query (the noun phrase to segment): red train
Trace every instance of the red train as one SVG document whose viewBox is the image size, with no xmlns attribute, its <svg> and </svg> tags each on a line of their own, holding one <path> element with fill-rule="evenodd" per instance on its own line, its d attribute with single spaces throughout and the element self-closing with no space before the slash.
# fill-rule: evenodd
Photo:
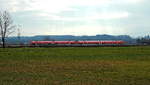
<svg viewBox="0 0 150 85">
<path fill-rule="evenodd" d="M 83 45 L 87 45 L 85 46 L 90 45 L 121 45 L 126 43 L 123 41 L 31 41 L 31 45 L 40 46 L 45 46 L 52 45 L 50 46 L 59 45 L 68 45 L 66 46 L 73 45 L 81 45 L 79 46 Z"/>
</svg>

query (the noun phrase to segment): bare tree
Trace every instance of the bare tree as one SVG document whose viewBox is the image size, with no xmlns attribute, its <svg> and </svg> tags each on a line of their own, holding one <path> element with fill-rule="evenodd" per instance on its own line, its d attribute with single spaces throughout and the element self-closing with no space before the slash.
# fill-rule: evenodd
<svg viewBox="0 0 150 85">
<path fill-rule="evenodd" d="M 2 47 L 5 48 L 6 39 L 11 33 L 15 31 L 14 27 L 15 29 L 15 25 L 13 25 L 13 22 L 9 13 L 10 12 L 5 11 L 4 12 L 0 12 L 0 35 L 2 43 Z"/>
</svg>

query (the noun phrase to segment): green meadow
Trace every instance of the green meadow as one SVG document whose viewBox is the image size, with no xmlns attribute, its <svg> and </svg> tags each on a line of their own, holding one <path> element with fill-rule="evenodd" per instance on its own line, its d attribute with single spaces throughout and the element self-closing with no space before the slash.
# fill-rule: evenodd
<svg viewBox="0 0 150 85">
<path fill-rule="evenodd" d="M 150 85 L 150 48 L 149 46 L 141 47 L 143 46 L 139 47 L 72 47 L 40 48 L 4 48 L 6 49 L 0 48 L 0 85 Z"/>
</svg>

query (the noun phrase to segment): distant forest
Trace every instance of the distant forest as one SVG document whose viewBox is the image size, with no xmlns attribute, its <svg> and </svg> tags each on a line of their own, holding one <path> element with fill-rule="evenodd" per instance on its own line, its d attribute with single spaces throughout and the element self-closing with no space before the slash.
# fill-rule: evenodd
<svg viewBox="0 0 150 85">
<path fill-rule="evenodd" d="M 130 44 L 134 44 L 136 43 L 136 39 L 133 38 L 127 35 L 120 35 L 116 36 L 112 35 L 108 35 L 104 34 L 104 35 L 88 36 L 81 36 L 65 35 L 41 35 L 28 37 L 24 36 L 20 37 L 11 37 L 7 38 L 7 42 L 10 44 L 19 44 L 19 43 L 23 44 L 27 44 L 31 42 L 32 41 L 72 41 L 70 40 L 74 41 L 78 41 L 83 40 L 81 41 L 92 40 L 96 40 L 94 41 L 101 40 L 107 40 L 111 41 L 122 40 L 128 42 Z"/>
<path fill-rule="evenodd" d="M 149 35 L 147 36 L 136 38 L 132 38 L 131 36 L 127 35 L 119 35 L 117 36 L 104 34 L 104 35 L 88 36 L 81 36 L 65 35 L 44 35 L 30 36 L 26 37 L 28 36 L 13 37 L 8 37 L 6 40 L 8 45 L 9 44 L 28 44 L 32 41 L 72 41 L 70 40 L 74 41 L 78 41 L 83 40 L 81 41 L 92 40 L 96 40 L 94 41 L 107 40 L 112 41 L 121 40 L 127 42 L 127 44 L 133 44 L 146 45 L 150 45 L 150 37 Z"/>
</svg>

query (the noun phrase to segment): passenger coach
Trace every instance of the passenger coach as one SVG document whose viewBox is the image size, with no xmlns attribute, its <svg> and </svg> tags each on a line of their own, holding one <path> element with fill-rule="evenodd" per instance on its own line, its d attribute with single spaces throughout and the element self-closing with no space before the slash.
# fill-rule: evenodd
<svg viewBox="0 0 150 85">
<path fill-rule="evenodd" d="M 126 43 L 123 41 L 31 41 L 31 45 L 34 46 L 86 46 L 90 45 L 88 46 L 93 45 L 95 46 L 98 45 L 96 46 L 101 45 L 122 45 Z"/>
</svg>

